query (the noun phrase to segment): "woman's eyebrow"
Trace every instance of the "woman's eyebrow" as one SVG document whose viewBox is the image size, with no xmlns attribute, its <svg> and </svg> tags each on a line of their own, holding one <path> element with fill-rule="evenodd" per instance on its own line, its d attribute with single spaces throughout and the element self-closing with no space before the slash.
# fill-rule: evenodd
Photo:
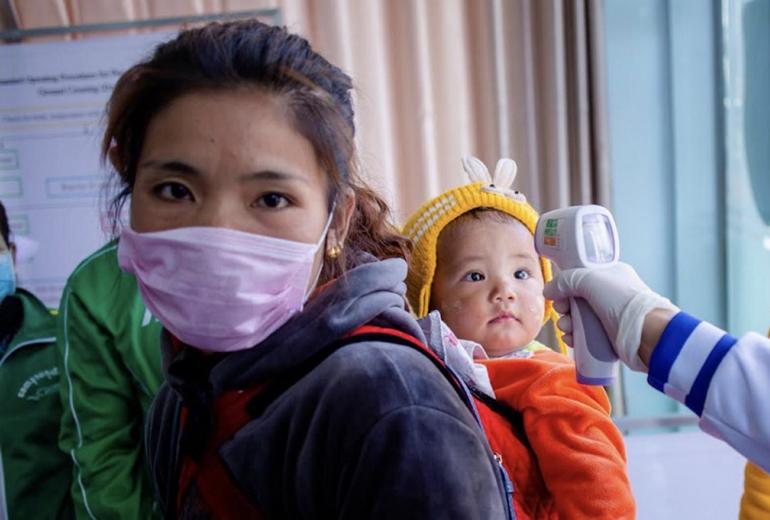
<svg viewBox="0 0 770 520">
<path fill-rule="evenodd" d="M 151 168 L 197 177 L 202 175 L 202 172 L 196 168 L 184 162 L 176 160 L 165 161 L 153 160 L 147 160 L 139 165 L 139 168 Z M 255 180 L 268 180 L 297 181 L 309 183 L 309 179 L 297 174 L 268 169 L 247 173 L 240 176 L 240 181 Z"/>
<path fill-rule="evenodd" d="M 201 172 L 191 165 L 175 160 L 167 161 L 147 160 L 139 165 L 139 168 L 153 168 L 178 173 L 191 176 L 200 176 Z"/>
<path fill-rule="evenodd" d="M 240 177 L 240 180 L 268 180 L 291 181 L 298 181 L 306 183 L 310 183 L 309 179 L 304 176 L 292 173 L 267 169 L 245 174 Z"/>
</svg>

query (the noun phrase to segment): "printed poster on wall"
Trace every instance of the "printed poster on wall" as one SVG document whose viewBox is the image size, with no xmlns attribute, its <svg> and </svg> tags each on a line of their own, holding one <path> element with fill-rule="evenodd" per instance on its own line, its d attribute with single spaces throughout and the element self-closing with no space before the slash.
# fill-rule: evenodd
<svg viewBox="0 0 770 520">
<path fill-rule="evenodd" d="M 11 230 L 21 248 L 17 266 L 19 285 L 30 290 L 51 307 L 57 307 L 66 280 L 77 264 L 111 238 L 111 225 L 106 213 L 108 203 L 105 182 L 109 177 L 107 168 L 101 164 L 99 150 L 104 124 L 104 108 L 114 84 L 123 71 L 147 55 L 158 42 L 170 37 L 169 33 L 150 33 L 116 37 L 92 38 L 74 41 L 0 45 L 0 199 L 8 212 Z"/>
</svg>

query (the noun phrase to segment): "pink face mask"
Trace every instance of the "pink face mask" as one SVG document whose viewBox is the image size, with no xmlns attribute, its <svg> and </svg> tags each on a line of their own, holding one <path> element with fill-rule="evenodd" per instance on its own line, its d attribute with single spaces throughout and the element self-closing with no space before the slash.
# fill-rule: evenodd
<svg viewBox="0 0 770 520">
<path fill-rule="evenodd" d="M 324 240 L 331 220 L 331 213 L 319 242 L 311 244 L 280 239 L 223 228 L 205 227 L 179 228 L 157 232 L 141 233 L 126 228 L 121 234 L 118 249 L 119 264 L 122 269 L 136 276 L 143 300 L 150 311 L 172 334 L 187 344 L 204 351 L 227 352 L 246 349 L 257 345 L 303 308 L 310 286 L 314 256 Z"/>
</svg>

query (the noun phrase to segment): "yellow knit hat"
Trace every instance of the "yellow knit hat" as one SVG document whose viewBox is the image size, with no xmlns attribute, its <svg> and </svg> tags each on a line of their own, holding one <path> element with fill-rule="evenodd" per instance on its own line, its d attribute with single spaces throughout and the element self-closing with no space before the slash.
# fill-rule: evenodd
<svg viewBox="0 0 770 520">
<path fill-rule="evenodd" d="M 437 262 L 437 243 L 440 234 L 447 225 L 463 214 L 478 208 L 488 208 L 500 211 L 517 219 L 534 235 L 539 214 L 527 203 L 525 195 L 511 189 L 517 170 L 516 163 L 510 159 L 499 159 L 494 176 L 490 176 L 488 168 L 476 157 L 464 157 L 462 163 L 472 183 L 451 189 L 423 204 L 406 222 L 403 232 L 414 243 L 407 279 L 407 297 L 418 318 L 424 317 L 429 311 L 431 289 Z M 549 260 L 541 256 L 539 260 L 545 282 L 551 281 L 552 272 Z M 558 318 L 551 300 L 546 300 L 544 322 L 550 319 L 555 323 Z M 556 328 L 561 352 L 566 351 Z"/>
</svg>

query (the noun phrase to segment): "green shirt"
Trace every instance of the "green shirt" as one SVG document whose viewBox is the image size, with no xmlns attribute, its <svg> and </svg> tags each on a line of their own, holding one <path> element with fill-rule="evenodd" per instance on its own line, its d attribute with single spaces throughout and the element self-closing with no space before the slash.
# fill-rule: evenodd
<svg viewBox="0 0 770 520">
<path fill-rule="evenodd" d="M 61 449 L 70 454 L 75 462 L 72 494 L 78 519 L 148 519 L 156 509 L 153 489 L 145 464 L 143 445 L 143 420 L 162 379 L 160 344 L 161 325 L 150 314 L 142 303 L 135 278 L 119 269 L 117 261 L 117 242 L 113 241 L 100 249 L 82 262 L 69 277 L 60 305 L 58 349 L 63 369 L 61 395 L 64 406 L 59 443 Z"/>
<path fill-rule="evenodd" d="M 60 376 L 55 346 L 56 319 L 42 303 L 30 293 L 19 288 L 11 298 L 17 298 L 21 301 L 22 315 L 21 326 L 10 340 L 0 358 L 0 460 L 0 518 L 13 520 L 38 518 L 55 519 L 73 519 L 72 505 L 69 495 L 72 461 L 56 446 L 61 410 L 59 395 Z"/>
</svg>

